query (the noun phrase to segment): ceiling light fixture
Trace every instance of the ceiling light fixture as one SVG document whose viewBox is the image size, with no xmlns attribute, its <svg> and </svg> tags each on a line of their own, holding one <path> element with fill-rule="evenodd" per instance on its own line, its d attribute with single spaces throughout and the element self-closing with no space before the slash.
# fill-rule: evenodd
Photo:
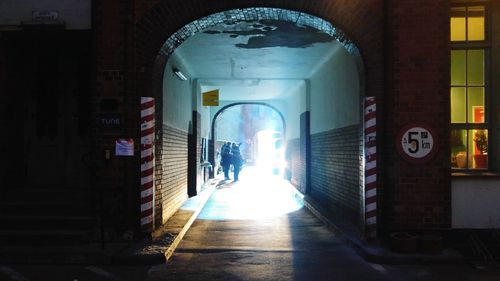
<svg viewBox="0 0 500 281">
<path fill-rule="evenodd" d="M 187 77 L 178 69 L 174 67 L 175 68 L 172 68 L 173 73 L 180 79 L 184 81 L 187 81 Z"/>
</svg>

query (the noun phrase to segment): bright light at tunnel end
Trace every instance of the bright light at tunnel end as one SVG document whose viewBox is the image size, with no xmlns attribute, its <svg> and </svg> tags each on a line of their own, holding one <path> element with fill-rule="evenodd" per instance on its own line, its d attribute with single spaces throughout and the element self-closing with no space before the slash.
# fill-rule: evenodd
<svg viewBox="0 0 500 281">
<path fill-rule="evenodd" d="M 271 173 L 262 173 L 260 168 L 253 166 L 243 168 L 240 181 L 228 183 L 217 190 L 198 217 L 198 219 L 207 220 L 257 220 L 283 216 L 303 208 L 303 201 L 293 192 L 294 188 L 290 183 L 279 176 Z"/>
<path fill-rule="evenodd" d="M 285 160 L 285 149 L 283 145 L 282 135 L 281 132 L 272 130 L 264 130 L 257 133 L 257 157 L 256 163 L 259 170 L 261 174 L 270 173 L 281 176 L 286 168 L 287 164 Z"/>
</svg>

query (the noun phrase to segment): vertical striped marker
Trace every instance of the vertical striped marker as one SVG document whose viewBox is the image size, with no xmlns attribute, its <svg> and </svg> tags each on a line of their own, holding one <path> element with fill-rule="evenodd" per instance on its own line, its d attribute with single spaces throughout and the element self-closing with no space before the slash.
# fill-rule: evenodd
<svg viewBox="0 0 500 281">
<path fill-rule="evenodd" d="M 154 229 L 154 163 L 154 146 L 155 126 L 154 122 L 155 104 L 154 98 L 148 97 L 141 97 L 141 189 L 140 200 L 141 204 L 140 209 L 140 222 L 141 230 L 145 232 L 152 232 Z"/>
<path fill-rule="evenodd" d="M 376 230 L 377 220 L 377 189 L 376 156 L 376 102 L 375 97 L 365 97 L 365 127 L 364 131 L 365 135 L 365 222 L 366 238 L 376 238 L 377 234 Z"/>
</svg>

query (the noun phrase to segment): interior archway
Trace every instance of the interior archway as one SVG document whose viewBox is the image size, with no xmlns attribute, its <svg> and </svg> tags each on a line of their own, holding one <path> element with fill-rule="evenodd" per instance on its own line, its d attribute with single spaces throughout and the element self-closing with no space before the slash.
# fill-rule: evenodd
<svg viewBox="0 0 500 281">
<path fill-rule="evenodd" d="M 285 148 L 284 137 L 286 133 L 286 127 L 285 120 L 281 112 L 274 107 L 265 103 L 240 102 L 225 106 L 216 112 L 212 120 L 212 127 L 213 153 L 209 157 L 209 161 L 215 165 L 213 177 L 220 173 L 220 154 L 222 145 L 227 142 L 239 144 L 240 149 L 245 165 L 254 166 L 261 166 L 268 165 L 267 170 L 276 174 L 282 175 L 285 169 L 284 162 L 284 154 Z"/>
</svg>

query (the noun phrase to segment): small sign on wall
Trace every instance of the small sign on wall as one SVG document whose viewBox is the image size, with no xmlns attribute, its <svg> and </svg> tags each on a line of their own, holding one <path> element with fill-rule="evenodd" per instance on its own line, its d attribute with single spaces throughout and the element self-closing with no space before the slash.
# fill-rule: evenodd
<svg viewBox="0 0 500 281">
<path fill-rule="evenodd" d="M 396 140 L 397 149 L 402 158 L 411 163 L 425 163 L 431 159 L 437 151 L 437 145 L 436 136 L 433 131 L 429 126 L 422 124 L 410 124 L 401 128 Z"/>
<path fill-rule="evenodd" d="M 214 90 L 210 91 L 202 93 L 202 97 L 203 103 L 202 101 L 203 106 L 218 106 L 219 104 L 219 90 Z"/>
<path fill-rule="evenodd" d="M 120 138 L 116 140 L 115 145 L 115 155 L 118 156 L 134 156 L 134 140 L 131 138 Z"/>
<path fill-rule="evenodd" d="M 119 114 L 100 114 L 97 118 L 96 120 L 97 124 L 101 127 L 105 127 L 110 128 L 119 127 L 123 125 L 123 119 L 121 115 Z"/>
</svg>

